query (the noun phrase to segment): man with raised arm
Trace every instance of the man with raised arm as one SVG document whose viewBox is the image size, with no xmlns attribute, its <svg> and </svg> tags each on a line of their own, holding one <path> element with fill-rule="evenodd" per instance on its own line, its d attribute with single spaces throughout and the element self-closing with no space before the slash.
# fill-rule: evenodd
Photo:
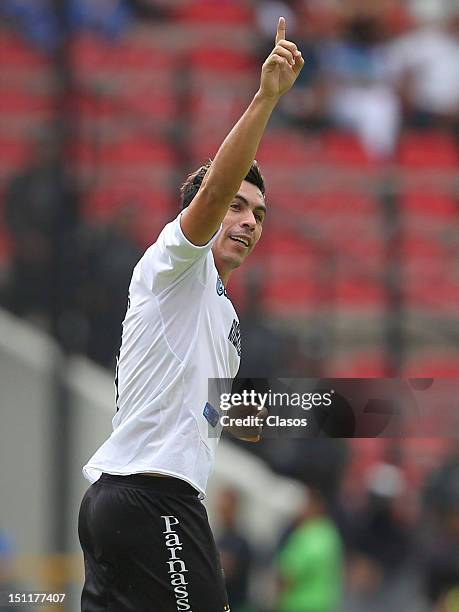
<svg viewBox="0 0 459 612">
<path fill-rule="evenodd" d="M 254 158 L 271 113 L 282 95 L 291 88 L 305 63 L 295 44 L 286 40 L 285 18 L 279 18 L 275 47 L 262 67 L 260 86 L 249 106 L 220 147 L 213 161 L 189 176 L 182 188 L 182 213 L 164 228 L 157 240 L 146 252 L 133 271 L 117 371 L 117 407 L 112 434 L 83 468 L 84 476 L 93 483 L 82 500 L 79 519 L 79 535 L 85 562 L 85 582 L 82 594 L 82 612 L 224 612 L 230 610 L 215 544 L 202 503 L 219 436 L 219 412 L 209 401 L 208 379 L 234 379 L 239 368 L 240 346 L 239 320 L 225 289 L 232 271 L 240 266 L 259 240 L 266 211 L 263 180 Z M 259 426 L 235 434 L 249 441 L 259 440 Z"/>
</svg>

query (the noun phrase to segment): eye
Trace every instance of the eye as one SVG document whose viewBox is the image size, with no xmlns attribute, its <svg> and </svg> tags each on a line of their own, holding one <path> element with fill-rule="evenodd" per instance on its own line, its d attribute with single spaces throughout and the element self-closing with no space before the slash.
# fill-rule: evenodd
<svg viewBox="0 0 459 612">
<path fill-rule="evenodd" d="M 256 221 L 260 223 L 262 223 L 264 219 L 264 215 L 260 213 L 256 213 L 255 216 Z"/>
<path fill-rule="evenodd" d="M 240 204 L 236 203 L 232 203 L 230 206 L 231 209 L 236 210 L 240 210 Z"/>
</svg>

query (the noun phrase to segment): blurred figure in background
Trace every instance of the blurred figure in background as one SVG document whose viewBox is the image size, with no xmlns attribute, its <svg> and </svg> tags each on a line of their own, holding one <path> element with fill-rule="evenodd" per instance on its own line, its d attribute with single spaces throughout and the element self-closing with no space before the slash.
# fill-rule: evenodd
<svg viewBox="0 0 459 612">
<path fill-rule="evenodd" d="M 350 129 L 356 132 L 367 152 L 375 158 L 388 158 L 393 153 L 398 135 L 400 116 L 400 109 L 398 97 L 388 78 L 388 67 L 384 45 L 386 36 L 383 22 L 377 14 L 356 11 L 343 19 L 339 36 L 323 43 L 321 50 L 321 69 L 325 85 L 329 118 L 334 125 Z"/>
<path fill-rule="evenodd" d="M 107 225 L 87 227 L 82 234 L 82 253 L 84 278 L 80 292 L 80 299 L 88 330 L 85 350 L 89 357 L 104 366 L 114 367 L 115 357 L 120 345 L 122 322 L 126 311 L 127 301 L 126 297 L 133 269 L 142 254 L 136 238 L 139 211 L 135 204 L 127 202 L 116 210 Z"/>
<path fill-rule="evenodd" d="M 220 553 L 221 563 L 225 576 L 229 602 L 233 612 L 251 612 L 253 609 L 250 604 L 248 589 L 251 568 L 252 554 L 247 537 L 241 531 L 237 524 L 239 509 L 239 497 L 236 491 L 232 489 L 224 489 L 220 494 L 217 501 L 217 509 L 220 533 L 217 539 L 217 546 Z"/>
<path fill-rule="evenodd" d="M 349 517 L 348 547 L 349 545 L 348 574 L 350 595 L 349 610 L 386 610 L 393 604 L 402 601 L 399 582 L 405 580 L 407 574 L 403 570 L 407 560 L 410 547 L 409 528 L 396 511 L 405 491 L 405 482 L 401 469 L 387 463 L 377 463 L 369 469 L 366 475 L 366 496 L 365 505 Z"/>
<path fill-rule="evenodd" d="M 426 595 L 435 612 L 457 612 L 459 608 L 459 454 L 445 462 L 429 479 L 424 492 L 425 518 L 421 531 L 423 542 L 421 560 L 424 569 L 423 574 Z"/>
<path fill-rule="evenodd" d="M 281 548 L 277 564 L 280 582 L 280 591 L 276 612 L 334 612 L 338 610 L 341 596 L 342 574 L 342 548 L 340 536 L 334 523 L 330 517 L 325 497 L 317 489 L 309 488 L 304 507 L 292 531 Z"/>
<path fill-rule="evenodd" d="M 389 46 L 388 57 L 390 70 L 403 104 L 405 119 L 409 125 L 416 128 L 445 127 L 453 127 L 457 130 L 459 119 L 459 7 L 451 2 L 446 10 L 441 10 L 442 2 L 431 5 L 435 12 L 417 28 L 398 38 Z"/>
<path fill-rule="evenodd" d="M 63 153 L 60 139 L 55 130 L 50 126 L 39 133 L 28 165 L 10 180 L 6 188 L 5 201 L 5 222 L 13 244 L 12 274 L 7 305 L 16 315 L 30 317 L 49 327 L 50 319 L 56 321 L 60 313 L 71 305 L 76 271 L 76 260 L 77 196 L 64 169 Z"/>
</svg>

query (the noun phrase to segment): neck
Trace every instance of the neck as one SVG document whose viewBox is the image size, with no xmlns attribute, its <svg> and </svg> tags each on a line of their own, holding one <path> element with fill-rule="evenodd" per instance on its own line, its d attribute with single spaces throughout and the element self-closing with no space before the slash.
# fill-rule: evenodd
<svg viewBox="0 0 459 612">
<path fill-rule="evenodd" d="M 217 269 L 219 275 L 226 289 L 230 276 L 234 268 L 229 267 L 221 259 L 217 257 L 213 251 L 214 262 Z"/>
<path fill-rule="evenodd" d="M 217 270 L 225 288 L 227 287 L 231 273 L 232 271 L 225 268 L 221 266 L 217 266 Z"/>
</svg>

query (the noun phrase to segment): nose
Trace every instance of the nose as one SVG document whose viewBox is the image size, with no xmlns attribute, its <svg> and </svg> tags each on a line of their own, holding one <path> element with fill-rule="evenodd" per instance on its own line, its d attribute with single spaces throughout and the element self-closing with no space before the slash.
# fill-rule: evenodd
<svg viewBox="0 0 459 612">
<path fill-rule="evenodd" d="M 252 231 L 255 229 L 256 225 L 256 221 L 253 213 L 251 210 L 247 210 L 243 218 L 240 223 L 241 226 L 245 228 L 249 229 Z"/>
</svg>

